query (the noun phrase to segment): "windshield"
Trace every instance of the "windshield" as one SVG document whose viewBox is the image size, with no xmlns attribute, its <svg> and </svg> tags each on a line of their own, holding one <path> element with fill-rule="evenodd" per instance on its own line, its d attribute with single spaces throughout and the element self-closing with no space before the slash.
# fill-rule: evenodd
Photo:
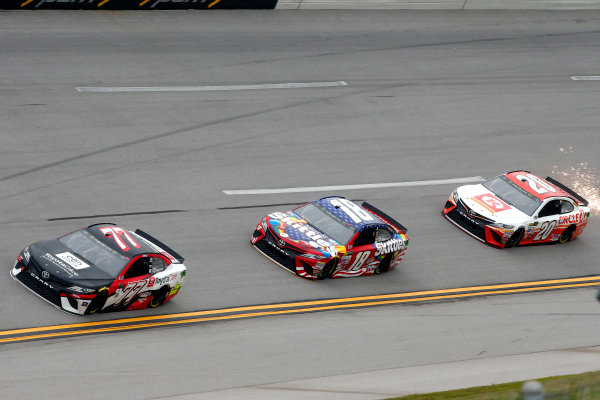
<svg viewBox="0 0 600 400">
<path fill-rule="evenodd" d="M 312 203 L 310 203 L 293 211 L 311 225 L 340 243 L 346 245 L 355 233 L 355 229 L 342 223 Z"/>
<path fill-rule="evenodd" d="M 537 210 L 541 203 L 539 199 L 524 190 L 511 181 L 505 176 L 499 176 L 482 183 L 482 185 L 492 192 L 500 199 L 530 216 Z"/>
<path fill-rule="evenodd" d="M 91 264 L 95 265 L 99 269 L 104 271 L 114 276 L 120 273 L 129 260 L 128 258 L 119 254 L 114 252 L 92 235 L 84 230 L 79 230 L 58 239 L 73 252 Z"/>
</svg>

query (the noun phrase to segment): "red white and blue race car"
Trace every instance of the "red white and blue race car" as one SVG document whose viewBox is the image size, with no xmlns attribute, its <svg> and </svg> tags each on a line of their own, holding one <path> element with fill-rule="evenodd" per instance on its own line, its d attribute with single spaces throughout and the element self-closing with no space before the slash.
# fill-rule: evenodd
<svg viewBox="0 0 600 400">
<path fill-rule="evenodd" d="M 253 247 L 281 267 L 304 278 L 311 280 L 329 278 L 362 276 L 383 273 L 395 267 L 403 258 L 409 241 L 404 227 L 392 218 L 366 202 L 360 205 L 342 197 L 333 196 L 320 199 L 303 205 L 290 211 L 272 213 L 265 217 L 258 223 L 251 240 Z"/>
<path fill-rule="evenodd" d="M 527 171 L 514 171 L 490 179 L 480 184 L 461 186 L 452 193 L 446 203 L 442 213 L 446 219 L 473 237 L 489 245 L 501 248 L 520 245 L 550 242 L 566 243 L 581 234 L 588 222 L 590 214 L 587 201 L 566 186 L 548 176 L 545 180 Z"/>
<path fill-rule="evenodd" d="M 78 230 L 56 239 L 36 242 L 29 245 L 20 253 L 15 264 L 10 273 L 13 278 L 40 297 L 63 311 L 76 314 L 91 314 L 102 311 L 142 309 L 149 307 L 156 307 L 168 301 L 178 293 L 183 282 L 186 272 L 182 257 L 161 242 L 141 230 L 128 231 L 113 224 L 101 223 Z"/>
</svg>

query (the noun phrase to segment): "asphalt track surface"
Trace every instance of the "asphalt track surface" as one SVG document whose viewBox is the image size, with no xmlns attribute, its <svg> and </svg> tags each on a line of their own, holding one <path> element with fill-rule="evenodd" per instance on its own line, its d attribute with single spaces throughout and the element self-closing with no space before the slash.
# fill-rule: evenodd
<svg viewBox="0 0 600 400">
<path fill-rule="evenodd" d="M 0 330 L 262 304 L 371 295 L 586 276 L 598 274 L 600 224 L 593 215 L 584 235 L 569 244 L 498 250 L 482 245 L 445 221 L 439 213 L 454 184 L 310 193 L 255 195 L 225 195 L 224 190 L 421 181 L 476 176 L 488 177 L 519 168 L 555 177 L 583 191 L 598 212 L 600 82 L 571 80 L 571 76 L 599 76 L 600 13 L 594 12 L 229 11 L 225 12 L 0 12 L 0 233 L 5 274 L 1 281 Z M 67 367 L 44 377 L 37 386 L 15 376 L 10 363 L 3 363 L 0 391 L 20 389 L 34 398 L 52 381 L 65 380 L 74 392 L 94 380 L 89 398 L 147 398 L 312 377 L 473 358 L 479 356 L 461 348 L 424 356 L 398 344 L 394 354 L 368 356 L 372 342 L 405 342 L 420 330 L 407 329 L 401 318 L 404 313 L 420 314 L 439 304 L 289 316 L 89 338 L 6 345 L 0 352 L 40 371 L 53 369 L 55 356 L 64 362 L 83 353 L 88 361 L 97 357 L 95 368 L 73 379 Z M 105 221 L 150 232 L 185 256 L 189 272 L 180 295 L 159 310 L 97 315 L 84 319 L 59 312 L 13 282 L 7 273 L 19 251 L 30 242 L 55 237 L 88 224 Z M 252 250 L 247 241 L 261 216 L 331 193 L 369 201 L 406 225 L 412 242 L 399 269 L 376 277 L 310 282 L 291 276 Z M 108 93 L 77 92 L 76 87 L 132 87 L 248 85 L 345 81 L 347 86 L 314 88 L 196 92 Z M 580 324 L 558 336 L 543 337 L 539 323 L 540 340 L 530 346 L 501 346 L 496 356 L 595 344 Z M 439 348 L 448 336 L 463 334 L 455 322 L 465 302 L 447 304 L 421 328 L 439 335 L 426 335 L 421 347 Z M 500 314 L 488 322 L 499 337 L 515 328 L 510 315 Z M 202 373 L 177 374 L 178 366 L 202 365 Z M 515 311 L 523 303 L 537 302 L 535 295 L 514 296 Z M 351 315 L 361 318 L 358 324 L 338 321 Z M 128 358 L 123 367 L 110 356 Z M 479 338 L 492 349 L 493 337 Z M 488 300 L 471 301 L 485 309 Z M 176 350 L 179 338 L 186 351 Z M 222 341 L 210 352 L 212 340 Z M 255 345 L 261 336 L 270 342 Z"/>
</svg>

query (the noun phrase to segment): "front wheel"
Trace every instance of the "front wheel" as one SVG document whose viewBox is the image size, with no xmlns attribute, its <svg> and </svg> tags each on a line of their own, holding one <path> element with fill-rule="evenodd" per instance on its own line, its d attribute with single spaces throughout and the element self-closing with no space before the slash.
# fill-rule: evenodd
<svg viewBox="0 0 600 400">
<path fill-rule="evenodd" d="M 524 229 L 522 228 L 518 228 L 513 234 L 506 243 L 505 246 L 506 248 L 510 248 L 518 245 L 521 240 L 522 239 L 524 234 Z"/>
<path fill-rule="evenodd" d="M 336 268 L 338 263 L 338 258 L 333 258 L 335 259 L 330 260 L 323 268 L 319 274 L 318 273 L 317 279 L 320 280 L 328 278 L 332 278 L 331 277 Z"/>
<path fill-rule="evenodd" d="M 91 302 L 87 309 L 86 308 L 85 314 L 93 314 L 101 310 L 104 306 L 108 297 L 108 288 L 104 287 L 98 291 L 98 293 L 96 296 Z"/>
</svg>

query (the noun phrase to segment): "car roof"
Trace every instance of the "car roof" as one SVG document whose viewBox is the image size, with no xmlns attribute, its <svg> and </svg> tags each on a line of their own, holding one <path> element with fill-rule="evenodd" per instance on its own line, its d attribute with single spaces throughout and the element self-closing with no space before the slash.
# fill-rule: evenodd
<svg viewBox="0 0 600 400">
<path fill-rule="evenodd" d="M 574 198 L 571 195 L 562 189 L 544 179 L 537 176 L 528 171 L 524 171 L 514 171 L 504 174 L 509 180 L 530 194 L 543 201 L 549 198 L 561 197 Z M 535 186 L 537 190 L 534 189 Z"/>
<path fill-rule="evenodd" d="M 145 241 L 140 240 L 125 229 L 109 223 L 103 223 L 90 226 L 81 230 L 83 231 L 87 231 L 104 244 L 119 254 L 132 258 L 139 255 L 151 253 L 156 254 L 157 250 L 148 245 Z M 113 237 L 116 233 L 117 238 Z"/>
<path fill-rule="evenodd" d="M 384 221 L 378 216 L 374 214 L 360 205 L 353 202 L 340 196 L 331 196 L 314 201 L 319 205 L 325 209 L 329 213 L 346 224 L 353 227 L 358 231 L 362 231 L 366 227 L 390 226 Z M 343 199 L 344 202 L 347 202 L 363 210 L 372 217 L 372 220 L 357 222 L 337 204 L 331 204 L 332 202 L 337 203 L 338 199 Z"/>
</svg>

